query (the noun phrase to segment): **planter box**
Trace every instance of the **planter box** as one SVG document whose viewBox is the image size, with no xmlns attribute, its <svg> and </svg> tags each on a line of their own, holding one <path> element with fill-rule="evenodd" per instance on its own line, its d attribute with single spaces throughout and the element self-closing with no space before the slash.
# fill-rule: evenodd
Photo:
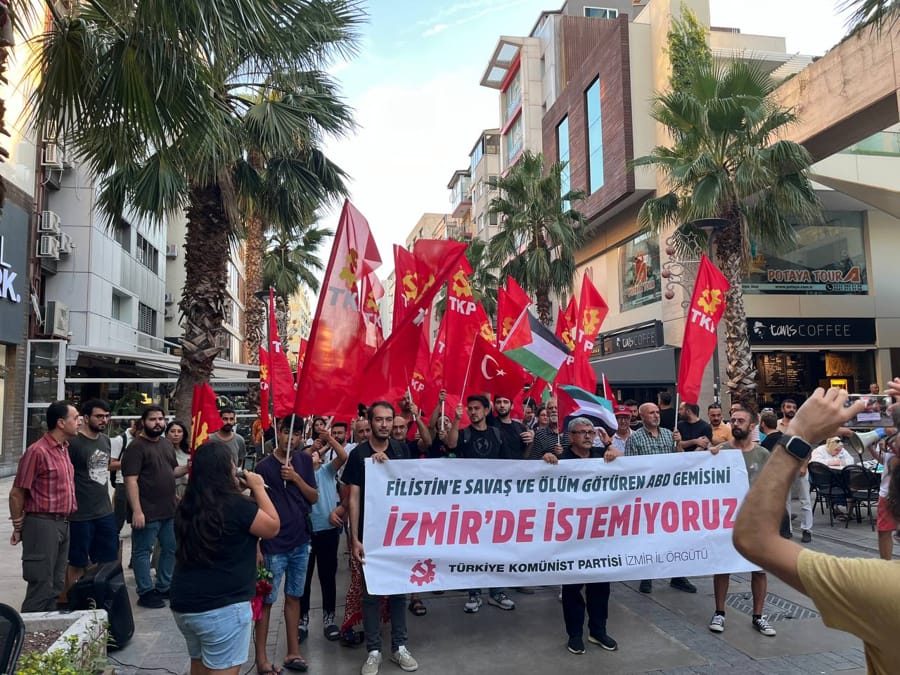
<svg viewBox="0 0 900 675">
<path fill-rule="evenodd" d="M 21 615 L 27 632 L 54 630 L 63 630 L 62 635 L 45 651 L 48 653 L 62 649 L 67 649 L 68 645 L 66 639 L 70 636 L 76 636 L 78 645 L 93 641 L 97 646 L 101 656 L 106 656 L 107 632 L 107 623 L 108 619 L 106 610 L 84 610 L 69 612 L 45 612 L 25 613 Z"/>
</svg>

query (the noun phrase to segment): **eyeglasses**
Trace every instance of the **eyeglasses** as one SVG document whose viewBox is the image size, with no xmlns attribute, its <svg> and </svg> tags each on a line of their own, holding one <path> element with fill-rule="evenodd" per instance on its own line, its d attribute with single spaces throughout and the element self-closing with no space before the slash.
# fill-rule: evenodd
<svg viewBox="0 0 900 675">
<path fill-rule="evenodd" d="M 576 430 L 569 433 L 572 434 L 579 434 L 588 436 L 592 436 L 596 435 L 596 431 L 594 430 Z"/>
</svg>

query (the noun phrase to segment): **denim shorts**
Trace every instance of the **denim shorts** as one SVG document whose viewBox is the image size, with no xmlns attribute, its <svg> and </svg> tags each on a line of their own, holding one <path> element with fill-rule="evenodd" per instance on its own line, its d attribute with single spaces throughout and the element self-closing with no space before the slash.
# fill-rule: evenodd
<svg viewBox="0 0 900 675">
<path fill-rule="evenodd" d="M 118 560 L 119 538 L 116 520 L 113 512 L 101 517 L 84 521 L 70 521 L 70 541 L 68 559 L 70 566 L 78 568 L 85 568 L 92 564 L 111 562 Z"/>
<path fill-rule="evenodd" d="M 244 664 L 248 659 L 252 626 L 252 610 L 248 600 L 204 612 L 194 613 L 173 613 L 176 624 L 184 636 L 190 658 L 201 661 L 206 668 L 213 670 L 223 670 Z"/>
<path fill-rule="evenodd" d="M 287 552 L 264 555 L 266 568 L 273 573 L 272 584 L 272 590 L 265 599 L 265 604 L 274 604 L 277 599 L 282 577 L 285 577 L 285 594 L 298 598 L 303 596 L 309 552 L 309 544 L 305 543 Z"/>
</svg>

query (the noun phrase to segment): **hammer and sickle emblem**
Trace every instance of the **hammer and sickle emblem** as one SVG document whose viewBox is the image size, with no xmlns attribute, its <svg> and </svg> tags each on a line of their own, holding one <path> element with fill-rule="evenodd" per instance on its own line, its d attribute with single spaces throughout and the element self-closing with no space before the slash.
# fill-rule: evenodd
<svg viewBox="0 0 900 675">
<path fill-rule="evenodd" d="M 460 297 L 472 297 L 473 295 L 471 288 L 465 273 L 461 268 L 453 275 L 452 282 L 452 289 L 455 294 Z"/>
<path fill-rule="evenodd" d="M 722 302 L 722 293 L 720 289 L 713 289 L 707 288 L 703 290 L 697 302 L 699 308 L 709 315 L 713 315 L 716 311 L 718 307 Z"/>
<path fill-rule="evenodd" d="M 348 289 L 350 289 L 356 284 L 356 278 L 358 259 L 358 252 L 354 249 L 351 248 L 348 253 L 347 259 L 343 268 L 339 276 L 346 284 Z"/>
<path fill-rule="evenodd" d="M 600 325 L 600 317 L 599 310 L 591 308 L 593 309 L 586 309 L 583 315 L 582 321 L 584 328 L 585 335 L 589 335 L 592 339 L 596 335 Z"/>
</svg>

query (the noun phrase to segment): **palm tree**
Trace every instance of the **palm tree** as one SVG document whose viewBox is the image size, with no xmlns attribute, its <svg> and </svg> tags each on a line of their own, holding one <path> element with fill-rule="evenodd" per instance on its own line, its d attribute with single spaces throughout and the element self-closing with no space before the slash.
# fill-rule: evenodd
<svg viewBox="0 0 900 675">
<path fill-rule="evenodd" d="M 725 323 L 728 387 L 736 395 L 752 394 L 756 387 L 756 371 L 750 350 L 741 283 L 748 270 L 750 239 L 780 246 L 791 244 L 794 234 L 792 222 L 820 222 L 821 208 L 807 173 L 812 159 L 804 147 L 794 142 L 774 140 L 780 131 L 796 119 L 794 114 L 772 102 L 769 96 L 776 86 L 771 77 L 754 64 L 737 61 L 722 65 L 702 65 L 694 68 L 689 88 L 657 95 L 652 108 L 652 117 L 666 128 L 673 140 L 671 147 L 656 146 L 650 154 L 633 161 L 634 166 L 652 165 L 662 172 L 670 191 L 644 202 L 639 213 L 639 223 L 655 232 L 677 226 L 681 241 L 705 241 L 703 233 L 690 223 L 711 218 L 724 220 L 715 237 L 715 260 L 732 287 L 726 296 Z"/>
<path fill-rule="evenodd" d="M 492 267 L 498 270 L 501 279 L 511 276 L 535 299 L 539 319 L 548 326 L 551 321 L 551 294 L 559 297 L 572 293 L 576 268 L 574 256 L 584 240 L 584 216 L 569 206 L 572 202 L 584 199 L 586 193 L 576 190 L 561 193 L 561 175 L 566 163 L 555 162 L 545 174 L 543 155 L 526 150 L 516 164 L 504 176 L 488 180 L 490 187 L 499 189 L 499 196 L 490 200 L 489 211 L 498 215 L 499 231 L 488 242 L 488 256 Z"/>
<path fill-rule="evenodd" d="M 843 0 L 840 5 L 840 10 L 850 10 L 850 16 L 848 22 L 849 32 L 852 33 L 863 26 L 873 24 L 879 29 L 888 21 L 895 21 L 900 11 L 900 2 L 896 0 Z"/>
<path fill-rule="evenodd" d="M 180 377 L 175 392 L 178 415 L 188 414 L 193 385 L 209 380 L 224 319 L 225 288 L 230 245 L 242 232 L 241 196 L 256 194 L 249 190 L 277 183 L 282 190 L 276 194 L 305 194 L 311 180 L 297 155 L 319 146 L 324 134 L 346 132 L 351 115 L 322 69 L 333 56 L 351 53 L 361 15 L 353 0 L 186 0 L 175 3 L 144 2 L 109 2 L 98 8 L 77 6 L 44 35 L 35 68 L 42 74 L 34 100 L 37 122 L 58 131 L 100 180 L 98 206 L 113 223 L 126 207 L 155 219 L 168 211 L 184 209 L 187 216 L 185 263 L 186 280 L 180 305 L 184 328 Z M 244 157 L 258 152 L 269 181 L 248 171 Z M 317 203 L 317 194 L 297 204 Z M 265 207 L 266 198 L 254 196 Z"/>
</svg>

